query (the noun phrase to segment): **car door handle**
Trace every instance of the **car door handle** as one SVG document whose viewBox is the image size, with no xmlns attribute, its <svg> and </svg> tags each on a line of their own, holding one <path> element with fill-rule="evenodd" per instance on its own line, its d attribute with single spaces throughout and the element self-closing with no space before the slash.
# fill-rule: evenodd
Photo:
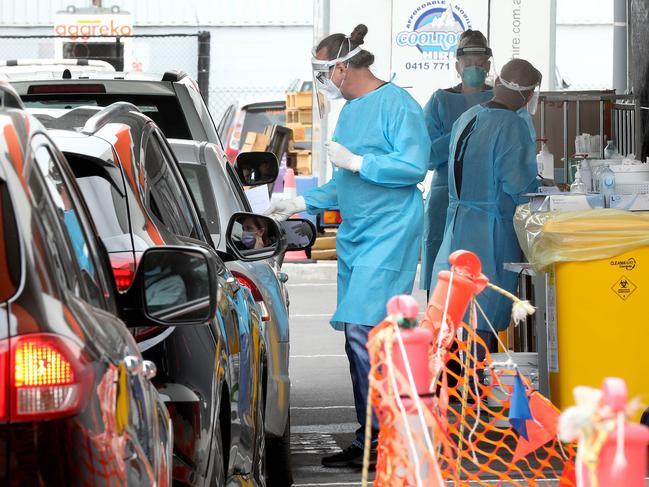
<svg viewBox="0 0 649 487">
<path fill-rule="evenodd" d="M 135 375 L 139 374 L 143 372 L 143 366 L 142 362 L 138 356 L 129 355 L 124 357 L 124 364 L 127 370 L 131 375 Z"/>
<path fill-rule="evenodd" d="M 144 360 L 143 363 L 143 369 L 144 377 L 149 380 L 150 380 L 156 377 L 157 373 L 157 367 L 154 362 L 148 360 Z"/>
<path fill-rule="evenodd" d="M 226 280 L 226 284 L 228 288 L 228 289 L 232 294 L 236 294 L 240 289 L 241 285 L 238 280 L 234 277 L 228 277 Z"/>
</svg>

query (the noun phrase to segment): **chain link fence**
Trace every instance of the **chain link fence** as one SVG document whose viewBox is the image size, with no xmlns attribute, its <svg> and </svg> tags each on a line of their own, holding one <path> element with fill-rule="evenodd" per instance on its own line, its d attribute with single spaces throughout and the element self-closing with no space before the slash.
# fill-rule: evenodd
<svg viewBox="0 0 649 487">
<path fill-rule="evenodd" d="M 54 59 L 59 58 L 97 59 L 108 62 L 118 71 L 125 71 L 161 74 L 169 70 L 182 70 L 198 81 L 202 91 L 206 88 L 206 81 L 211 81 L 207 92 L 208 105 L 216 124 L 232 104 L 237 109 L 245 104 L 264 101 L 285 100 L 286 86 L 258 86 L 252 85 L 220 86 L 217 79 L 209 79 L 209 49 L 200 51 L 199 46 L 209 42 L 209 36 L 201 38 L 205 33 L 195 34 L 156 34 L 136 35 L 125 37 L 92 37 L 76 38 L 46 35 L 0 36 L 0 60 Z M 199 69 L 199 55 L 208 58 Z M 31 71 L 39 71 L 37 67 Z"/>
<path fill-rule="evenodd" d="M 96 59 L 108 62 L 118 71 L 129 71 L 151 73 L 162 73 L 171 69 L 183 70 L 196 79 L 198 74 L 198 57 L 199 33 L 194 34 L 136 35 L 125 37 L 87 37 L 81 38 L 39 35 L 0 36 L 0 60 L 11 60 L 67 58 L 76 59 Z"/>
<path fill-rule="evenodd" d="M 210 87 L 209 94 L 209 108 L 215 122 L 218 123 L 228 108 L 233 105 L 237 108 L 249 103 L 268 101 L 285 101 L 286 86 L 217 86 Z"/>
</svg>

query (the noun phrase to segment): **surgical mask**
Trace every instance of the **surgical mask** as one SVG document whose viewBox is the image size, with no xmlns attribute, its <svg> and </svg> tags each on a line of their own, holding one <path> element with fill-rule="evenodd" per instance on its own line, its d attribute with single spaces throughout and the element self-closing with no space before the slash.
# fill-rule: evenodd
<svg viewBox="0 0 649 487">
<path fill-rule="evenodd" d="M 257 238 L 255 232 L 243 231 L 241 237 L 241 241 L 245 247 L 249 248 L 250 249 L 254 248 L 256 241 Z"/>
<path fill-rule="evenodd" d="M 462 79 L 463 83 L 472 88 L 483 86 L 487 75 L 487 73 L 485 69 L 479 66 L 468 66 L 463 69 L 462 74 Z"/>
<path fill-rule="evenodd" d="M 527 109 L 530 115 L 534 115 L 536 112 L 538 106 L 538 102 L 540 94 L 540 81 L 538 84 L 527 86 L 521 86 L 514 82 L 507 81 L 500 76 L 500 81 L 502 85 L 509 89 L 513 91 L 517 91 L 524 98 L 522 92 L 526 91 L 535 90 L 535 91 L 529 101 L 527 101 Z"/>
<path fill-rule="evenodd" d="M 319 87 L 319 91 L 323 93 L 329 100 L 335 100 L 343 98 L 343 96 L 340 87 L 336 86 L 330 78 L 326 77 Z"/>
</svg>

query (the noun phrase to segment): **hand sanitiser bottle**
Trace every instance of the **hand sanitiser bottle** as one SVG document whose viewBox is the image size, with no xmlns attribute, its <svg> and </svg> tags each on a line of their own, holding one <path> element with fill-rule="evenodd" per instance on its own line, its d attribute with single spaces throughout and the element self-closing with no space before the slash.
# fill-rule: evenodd
<svg viewBox="0 0 649 487">
<path fill-rule="evenodd" d="M 570 192 L 578 194 L 587 194 L 587 188 L 586 184 L 582 181 L 580 169 L 577 169 L 574 182 L 570 185 Z"/>
</svg>

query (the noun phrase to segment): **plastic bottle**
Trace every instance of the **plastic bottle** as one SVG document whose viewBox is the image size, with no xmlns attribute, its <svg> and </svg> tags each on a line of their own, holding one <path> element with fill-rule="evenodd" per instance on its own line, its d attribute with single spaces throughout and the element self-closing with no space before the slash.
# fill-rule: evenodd
<svg viewBox="0 0 649 487">
<path fill-rule="evenodd" d="M 581 173 L 580 169 L 577 169 L 574 182 L 570 185 L 570 192 L 578 194 L 587 194 L 587 188 L 581 177 Z"/>
<path fill-rule="evenodd" d="M 615 144 L 613 140 L 608 140 L 607 144 L 604 150 L 604 158 L 606 159 L 610 159 L 617 158 L 619 155 Z"/>
<path fill-rule="evenodd" d="M 599 182 L 600 192 L 604 198 L 605 202 L 605 207 L 610 207 L 611 196 L 615 193 L 615 174 L 610 168 L 608 164 L 606 164 L 600 174 L 599 178 Z"/>
<path fill-rule="evenodd" d="M 590 161 L 587 159 L 583 159 L 580 164 L 579 172 L 581 176 L 582 180 L 586 187 L 586 191 L 591 191 L 593 188 L 593 177 L 592 170 L 590 165 Z"/>
<path fill-rule="evenodd" d="M 549 151 L 546 144 L 547 139 L 540 139 L 542 142 L 542 146 L 540 151 L 537 155 L 537 162 L 539 174 L 545 179 L 554 180 L 554 157 Z"/>
<path fill-rule="evenodd" d="M 295 175 L 293 169 L 288 167 L 284 176 L 284 186 L 283 199 L 289 199 L 294 198 L 297 196 L 295 179 Z"/>
</svg>

